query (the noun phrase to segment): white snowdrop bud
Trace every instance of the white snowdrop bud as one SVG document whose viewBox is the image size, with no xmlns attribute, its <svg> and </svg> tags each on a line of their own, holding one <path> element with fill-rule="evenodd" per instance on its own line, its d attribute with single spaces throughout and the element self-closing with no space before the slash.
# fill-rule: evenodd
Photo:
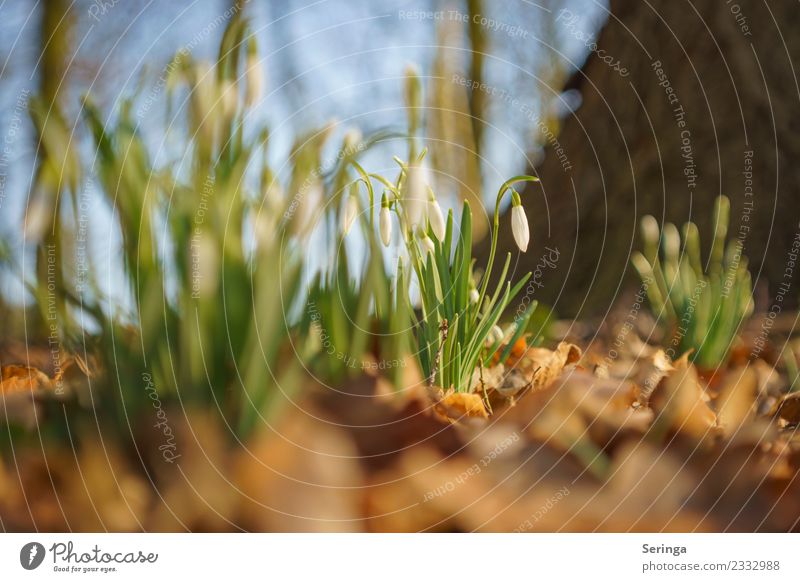
<svg viewBox="0 0 800 582">
<path fill-rule="evenodd" d="M 266 85 L 264 71 L 258 57 L 258 53 L 255 39 L 251 37 L 248 43 L 245 78 L 246 82 L 245 97 L 245 106 L 250 107 L 260 102 L 263 96 Z"/>
<path fill-rule="evenodd" d="M 390 245 L 392 233 L 392 226 L 390 210 L 386 201 L 386 197 L 384 193 L 382 207 L 380 212 L 379 221 L 380 234 L 383 245 L 387 247 Z"/>
<path fill-rule="evenodd" d="M 476 304 L 477 304 L 480 298 L 478 290 L 474 288 L 470 290 L 469 297 L 471 303 Z"/>
<path fill-rule="evenodd" d="M 418 227 L 423 221 L 427 199 L 427 184 L 425 178 L 425 172 L 423 167 L 416 165 L 410 165 L 408 168 L 404 188 L 403 205 L 410 228 Z"/>
<path fill-rule="evenodd" d="M 314 229 L 315 221 L 318 217 L 317 213 L 323 201 L 324 195 L 322 185 L 319 181 L 315 181 L 303 191 L 298 192 L 290 208 L 294 207 L 295 215 L 293 221 L 293 230 L 295 234 L 300 237 L 304 237 L 310 234 Z"/>
<path fill-rule="evenodd" d="M 359 128 L 355 127 L 347 130 L 344 136 L 344 150 L 347 155 L 352 155 L 362 148 L 363 135 Z"/>
<path fill-rule="evenodd" d="M 428 217 L 431 229 L 438 240 L 443 242 L 446 231 L 446 227 L 444 218 L 440 206 L 431 192 L 429 197 L 428 206 Z"/>
<path fill-rule="evenodd" d="M 219 89 L 220 93 L 219 98 L 219 105 L 221 106 L 223 114 L 226 119 L 230 119 L 235 114 L 238 104 L 238 92 L 235 85 L 232 81 L 225 79 L 220 84 Z"/>
<path fill-rule="evenodd" d="M 492 330 L 493 340 L 496 342 L 500 342 L 503 340 L 504 336 L 505 335 L 503 331 L 498 325 L 493 325 Z"/>
<path fill-rule="evenodd" d="M 347 196 L 345 209 L 342 218 L 342 227 L 343 235 L 347 235 L 356 219 L 359 211 L 357 196 L 351 194 Z"/>
<path fill-rule="evenodd" d="M 515 242 L 522 252 L 526 252 L 529 243 L 530 235 L 528 222 L 526 214 L 521 204 L 517 204 L 512 206 L 511 218 L 512 232 Z"/>
<path fill-rule="evenodd" d="M 422 235 L 419 241 L 420 246 L 425 254 L 433 254 L 435 251 L 435 246 L 432 240 L 426 234 L 422 234 Z"/>
<path fill-rule="evenodd" d="M 503 337 L 503 333 L 500 327 L 495 324 L 490 330 L 485 339 L 484 344 L 486 347 L 490 347 L 497 342 L 501 341 Z"/>
</svg>

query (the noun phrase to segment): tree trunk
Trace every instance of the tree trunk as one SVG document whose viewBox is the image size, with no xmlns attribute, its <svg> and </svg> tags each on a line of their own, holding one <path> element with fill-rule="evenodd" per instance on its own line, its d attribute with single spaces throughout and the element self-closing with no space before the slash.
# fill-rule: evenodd
<svg viewBox="0 0 800 582">
<path fill-rule="evenodd" d="M 653 214 L 661 222 L 697 222 L 704 242 L 710 242 L 713 200 L 722 193 L 732 200 L 730 236 L 741 238 L 754 279 L 770 283 L 770 303 L 778 284 L 790 281 L 792 301 L 797 298 L 799 266 L 787 271 L 788 252 L 799 227 L 800 151 L 797 66 L 800 62 L 800 11 L 796 0 L 652 0 L 648 2 L 611 0 L 611 16 L 597 38 L 597 48 L 566 86 L 582 94 L 582 105 L 563 122 L 561 134 L 551 137 L 543 163 L 535 170 L 542 182 L 527 188 L 522 197 L 531 223 L 532 242 L 526 255 L 521 255 L 518 271 L 534 270 L 548 247 L 559 251 L 556 268 L 540 270 L 542 286 L 533 297 L 554 306 L 560 315 L 582 316 L 604 312 L 624 287 L 636 279 L 629 262 L 631 252 L 639 248 L 638 222 L 642 214 Z M 508 216 L 501 221 L 500 247 L 514 249 Z M 568 35 L 572 33 L 569 14 L 553 14 Z"/>
</svg>

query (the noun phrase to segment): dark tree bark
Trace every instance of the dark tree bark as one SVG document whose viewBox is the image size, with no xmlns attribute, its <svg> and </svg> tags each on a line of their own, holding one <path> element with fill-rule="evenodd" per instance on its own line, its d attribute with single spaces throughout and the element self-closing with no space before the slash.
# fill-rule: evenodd
<svg viewBox="0 0 800 582">
<path fill-rule="evenodd" d="M 787 254 L 799 227 L 800 151 L 800 115 L 797 65 L 800 61 L 800 4 L 795 0 L 610 0 L 611 16 L 597 38 L 597 48 L 567 85 L 582 94 L 582 105 L 563 122 L 563 130 L 550 143 L 543 163 L 535 170 L 543 182 L 528 188 L 522 197 L 532 226 L 532 243 L 518 266 L 523 271 L 534 269 L 546 246 L 559 250 L 558 267 L 546 274 L 535 298 L 555 306 L 560 315 L 601 314 L 635 276 L 629 264 L 630 253 L 639 247 L 638 221 L 645 213 L 679 224 L 691 219 L 698 224 L 705 244 L 711 234 L 711 210 L 715 197 L 723 193 L 732 199 L 730 235 L 742 237 L 754 279 L 771 284 L 770 303 L 779 284 L 790 280 L 792 301 L 798 297 L 800 265 L 786 279 Z M 514 249 L 508 217 L 503 218 L 500 235 L 501 248 Z M 752 196 L 746 189 L 745 174 L 748 156 L 752 156 Z M 626 76 L 612 65 L 616 61 L 628 71 Z M 563 16 L 557 26 L 569 26 Z"/>
</svg>

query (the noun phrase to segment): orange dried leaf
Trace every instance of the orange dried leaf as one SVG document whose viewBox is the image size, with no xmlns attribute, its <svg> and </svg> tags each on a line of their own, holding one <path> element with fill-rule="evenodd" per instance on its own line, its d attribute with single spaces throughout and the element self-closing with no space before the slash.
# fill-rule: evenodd
<svg viewBox="0 0 800 582">
<path fill-rule="evenodd" d="M 732 435 L 746 420 L 751 420 L 755 413 L 755 408 L 758 386 L 758 379 L 755 371 L 750 365 L 728 371 L 723 377 L 719 396 L 716 401 L 716 406 L 721 425 L 726 435 Z"/>
<path fill-rule="evenodd" d="M 465 417 L 480 418 L 486 418 L 489 416 L 483 401 L 480 395 L 473 393 L 468 393 L 450 392 L 442 397 L 435 407 L 436 411 L 441 415 L 452 420 L 457 420 Z"/>
<path fill-rule="evenodd" d="M 0 394 L 9 394 L 30 391 L 36 391 L 46 389 L 52 387 L 52 382 L 48 376 L 36 368 L 26 366 L 14 365 L 7 365 L 0 368 Z"/>
<path fill-rule="evenodd" d="M 658 397 L 652 406 L 659 416 L 659 422 L 667 422 L 675 430 L 699 438 L 705 435 L 710 429 L 716 425 L 716 416 L 707 404 L 705 392 L 700 382 L 697 370 L 686 358 L 681 358 L 675 362 L 675 371 L 661 384 L 656 392 Z"/>
<path fill-rule="evenodd" d="M 565 366 L 576 362 L 581 358 L 582 352 L 578 346 L 562 341 L 557 347 L 555 351 L 543 348 L 530 348 L 524 356 L 527 365 L 534 375 L 532 380 L 534 388 L 539 388 L 547 386 L 560 375 Z"/>
</svg>

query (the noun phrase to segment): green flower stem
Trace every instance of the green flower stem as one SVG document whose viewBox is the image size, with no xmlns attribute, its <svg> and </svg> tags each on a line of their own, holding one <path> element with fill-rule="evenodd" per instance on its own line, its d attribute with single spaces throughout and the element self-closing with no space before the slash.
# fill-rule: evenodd
<svg viewBox="0 0 800 582">
<path fill-rule="evenodd" d="M 489 258 L 480 289 L 479 299 L 477 304 L 478 308 L 475 313 L 477 317 L 485 297 L 496 253 L 499 225 L 499 208 L 503 197 L 508 190 L 514 191 L 512 187 L 514 183 L 523 182 L 535 182 L 540 180 L 536 177 L 528 175 L 519 175 L 509 179 L 501 185 L 497 195 L 493 219 L 492 234 L 492 240 Z"/>
</svg>

